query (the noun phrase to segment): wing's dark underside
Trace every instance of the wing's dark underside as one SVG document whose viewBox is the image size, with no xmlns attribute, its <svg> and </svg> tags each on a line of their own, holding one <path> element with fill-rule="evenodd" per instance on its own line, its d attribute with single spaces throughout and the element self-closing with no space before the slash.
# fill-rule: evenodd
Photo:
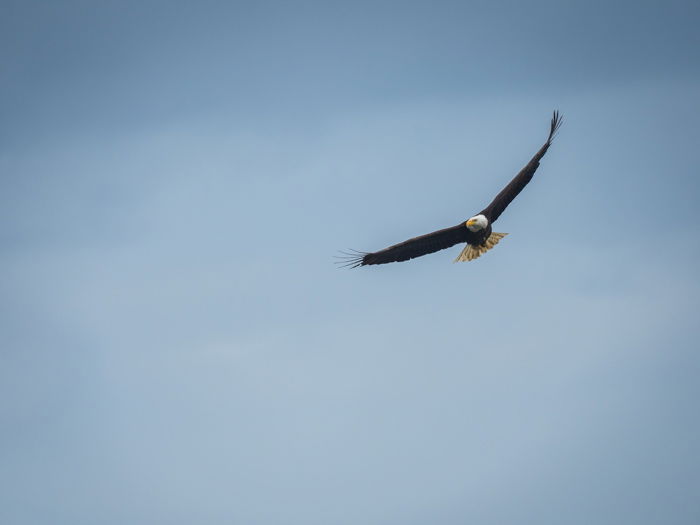
<svg viewBox="0 0 700 525">
<path fill-rule="evenodd" d="M 376 252 L 342 252 L 339 263 L 343 267 L 354 267 L 405 261 L 451 247 L 459 243 L 472 243 L 478 240 L 479 235 L 471 232 L 462 221 L 460 224 L 407 240 Z M 562 118 L 558 111 L 555 111 L 551 120 L 549 137 L 546 142 L 527 164 L 493 200 L 481 213 L 488 219 L 489 225 L 496 221 L 507 207 L 531 180 L 562 122 Z"/>
<path fill-rule="evenodd" d="M 524 188 L 531 180 L 538 167 L 541 160 L 550 146 L 554 137 L 562 122 L 562 118 L 558 111 L 554 111 L 550 126 L 550 132 L 546 142 L 527 164 L 493 200 L 481 213 L 486 216 L 490 224 L 496 221 L 506 208 Z"/>
<path fill-rule="evenodd" d="M 468 242 L 476 237 L 464 224 L 460 224 L 407 240 L 379 251 L 371 253 L 363 252 L 344 252 L 340 259 L 341 266 L 354 268 L 358 266 L 405 261 L 451 247 L 456 244 Z"/>
</svg>

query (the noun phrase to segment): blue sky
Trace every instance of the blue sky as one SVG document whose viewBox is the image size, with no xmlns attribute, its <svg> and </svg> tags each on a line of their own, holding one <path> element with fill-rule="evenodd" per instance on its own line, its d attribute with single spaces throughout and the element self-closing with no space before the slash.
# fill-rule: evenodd
<svg viewBox="0 0 700 525">
<path fill-rule="evenodd" d="M 657 524 L 696 524 L 700 518 L 697 315 L 700 304 L 697 181 L 700 74 L 699 8 L 693 2 L 59 2 L 3 2 L 0 6 L 0 422 L 0 519 L 13 524 L 231 523 L 242 524 Z M 346 271 L 333 266 L 339 249 L 374 250 L 461 221 L 482 209 L 544 142 L 554 108 L 564 112 L 565 124 L 532 182 L 500 218 L 495 228 L 511 235 L 473 264 L 451 264 L 459 247 L 406 263 Z"/>
</svg>

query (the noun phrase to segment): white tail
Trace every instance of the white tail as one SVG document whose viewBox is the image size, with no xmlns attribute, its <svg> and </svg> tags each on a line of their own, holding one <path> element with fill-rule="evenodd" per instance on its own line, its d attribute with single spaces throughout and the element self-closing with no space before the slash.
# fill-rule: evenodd
<svg viewBox="0 0 700 525">
<path fill-rule="evenodd" d="M 507 233 L 502 233 L 492 232 L 488 239 L 485 241 L 484 245 L 475 245 L 467 244 L 463 249 L 459 256 L 453 262 L 465 262 L 473 260 L 477 258 L 498 244 L 501 239 L 508 235 Z"/>
</svg>

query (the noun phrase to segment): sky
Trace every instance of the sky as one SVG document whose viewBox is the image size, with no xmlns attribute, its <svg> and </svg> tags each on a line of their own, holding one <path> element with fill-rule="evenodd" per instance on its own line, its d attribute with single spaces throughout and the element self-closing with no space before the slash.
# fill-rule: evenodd
<svg viewBox="0 0 700 525">
<path fill-rule="evenodd" d="M 377 2 L 4 1 L 0 10 L 0 522 L 16 524 L 369 524 L 699 524 L 700 450 L 698 325 L 700 233 L 699 223 L 700 7 L 693 1 Z M 461 246 L 404 263 L 346 270 L 336 268 L 334 255 L 345 248 L 372 251 L 464 220 L 481 210 L 544 143 L 553 109 L 564 113 L 564 124 L 531 183 L 499 219 L 494 229 L 511 235 L 475 262 L 452 264 Z"/>
</svg>

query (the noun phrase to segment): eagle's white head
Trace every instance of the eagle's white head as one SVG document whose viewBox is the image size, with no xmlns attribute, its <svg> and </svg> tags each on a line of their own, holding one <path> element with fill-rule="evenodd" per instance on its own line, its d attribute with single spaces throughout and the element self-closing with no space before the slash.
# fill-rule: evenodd
<svg viewBox="0 0 700 525">
<path fill-rule="evenodd" d="M 482 213 L 471 218 L 466 221 L 466 226 L 470 231 L 475 232 L 485 229 L 488 225 L 488 220 Z"/>
</svg>

